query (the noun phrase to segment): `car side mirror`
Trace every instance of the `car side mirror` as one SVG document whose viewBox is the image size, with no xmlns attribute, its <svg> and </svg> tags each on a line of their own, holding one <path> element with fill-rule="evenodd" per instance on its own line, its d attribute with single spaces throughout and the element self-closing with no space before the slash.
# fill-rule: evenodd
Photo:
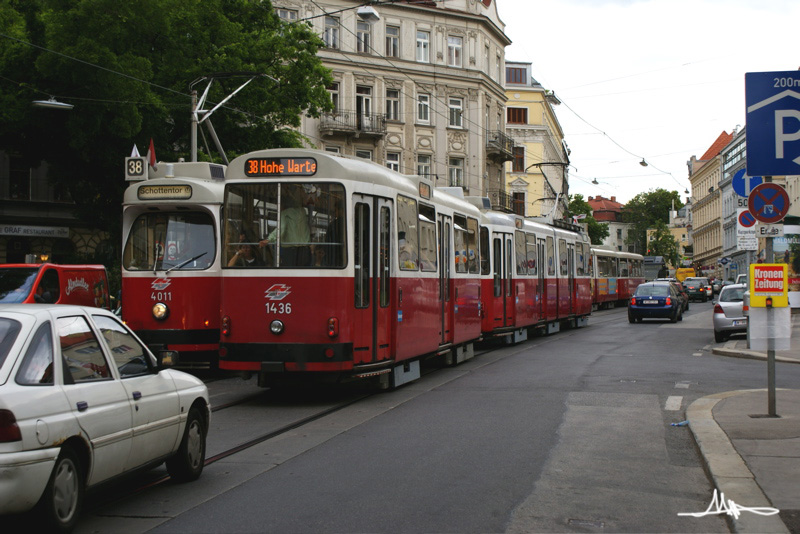
<svg viewBox="0 0 800 534">
<path fill-rule="evenodd" d="M 159 371 L 165 369 L 177 366 L 179 362 L 179 351 L 162 350 L 155 353 L 157 363 L 157 367 Z"/>
</svg>

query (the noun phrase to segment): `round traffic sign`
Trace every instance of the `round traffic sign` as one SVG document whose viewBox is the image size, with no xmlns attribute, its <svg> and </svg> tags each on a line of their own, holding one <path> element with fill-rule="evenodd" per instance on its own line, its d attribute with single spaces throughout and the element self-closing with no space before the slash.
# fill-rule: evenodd
<svg viewBox="0 0 800 534">
<path fill-rule="evenodd" d="M 735 173 L 732 179 L 732 186 L 734 190 L 739 196 L 748 197 L 753 189 L 757 186 L 764 182 L 761 176 L 752 176 L 747 175 L 745 169 L 741 169 Z"/>
<path fill-rule="evenodd" d="M 769 224 L 778 222 L 783 219 L 788 212 L 790 204 L 788 195 L 783 187 L 775 183 L 769 182 L 760 184 L 754 188 L 748 198 L 748 209 L 758 221 Z"/>
<path fill-rule="evenodd" d="M 738 219 L 740 225 L 745 228 L 749 228 L 754 226 L 757 221 L 753 215 L 748 210 L 744 210 L 739 214 Z"/>
</svg>

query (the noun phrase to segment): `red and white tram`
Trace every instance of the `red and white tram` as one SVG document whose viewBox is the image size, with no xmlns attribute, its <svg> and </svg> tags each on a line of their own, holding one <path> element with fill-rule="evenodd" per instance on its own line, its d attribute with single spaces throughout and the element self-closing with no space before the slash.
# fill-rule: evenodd
<svg viewBox="0 0 800 534">
<path fill-rule="evenodd" d="M 579 232 L 579 227 L 560 221 L 546 223 L 502 213 L 484 211 L 481 229 L 481 251 L 488 251 L 482 264 L 484 309 L 482 329 L 485 336 L 496 335 L 511 335 L 514 342 L 525 340 L 530 329 L 542 329 L 549 333 L 557 332 L 563 324 L 574 326 L 586 325 L 591 310 L 591 280 L 588 269 L 590 244 L 587 236 Z"/>
<path fill-rule="evenodd" d="M 122 309 L 123 319 L 155 353 L 169 352 L 178 358 L 180 367 L 204 368 L 216 366 L 219 348 L 220 253 L 219 248 L 220 209 L 224 191 L 225 166 L 202 162 L 159 163 L 156 171 L 150 170 L 149 179 L 130 185 L 124 195 L 123 214 Z"/>
<path fill-rule="evenodd" d="M 593 283 L 592 302 L 595 309 L 599 308 L 614 307 L 618 305 L 627 303 L 638 285 L 644 282 L 644 259 L 642 255 L 598 247 L 591 249 L 593 273 Z"/>
<path fill-rule="evenodd" d="M 466 199 L 450 190 L 438 190 L 424 177 L 402 175 L 369 161 L 312 150 L 280 149 L 253 152 L 235 159 L 227 169 L 223 207 L 220 369 L 258 374 L 261 386 L 309 374 L 336 379 L 378 376 L 384 385 L 396 386 L 419 377 L 419 358 L 441 353 L 453 364 L 473 356 L 473 343 L 485 336 L 511 335 L 514 342 L 525 338 L 528 328 L 555 330 L 563 323 L 584 324 L 591 310 L 588 239 L 569 224 L 561 228 L 479 208 L 477 199 Z"/>
</svg>

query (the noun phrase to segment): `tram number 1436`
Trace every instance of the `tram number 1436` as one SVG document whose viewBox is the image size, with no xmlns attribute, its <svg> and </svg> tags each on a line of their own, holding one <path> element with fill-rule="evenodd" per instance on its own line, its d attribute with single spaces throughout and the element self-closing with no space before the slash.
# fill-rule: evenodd
<svg viewBox="0 0 800 534">
<path fill-rule="evenodd" d="M 276 314 L 292 314 L 292 308 L 291 303 L 280 303 L 268 302 L 265 304 L 267 313 Z"/>
</svg>

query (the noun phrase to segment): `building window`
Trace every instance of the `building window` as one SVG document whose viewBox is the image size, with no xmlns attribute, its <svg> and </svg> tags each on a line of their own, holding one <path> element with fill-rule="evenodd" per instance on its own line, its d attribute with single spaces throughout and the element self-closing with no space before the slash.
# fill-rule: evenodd
<svg viewBox="0 0 800 534">
<path fill-rule="evenodd" d="M 426 177 L 431 175 L 431 155 L 417 155 L 417 174 L 420 176 L 424 176 Z"/>
<path fill-rule="evenodd" d="M 386 166 L 390 169 L 396 172 L 400 172 L 400 153 L 392 152 L 387 152 L 386 157 Z"/>
<path fill-rule="evenodd" d="M 517 84 L 526 84 L 526 68 L 508 67 L 506 69 L 506 83 Z"/>
<path fill-rule="evenodd" d="M 430 124 L 430 95 L 426 94 L 419 94 L 417 100 L 417 122 L 424 124 Z"/>
<path fill-rule="evenodd" d="M 525 147 L 520 146 L 516 146 L 512 148 L 513 161 L 512 159 L 512 172 L 525 172 Z"/>
<path fill-rule="evenodd" d="M 372 160 L 372 156 L 373 154 L 371 150 L 360 149 L 356 149 L 355 153 L 356 157 L 365 159 L 370 160 Z"/>
<path fill-rule="evenodd" d="M 397 89 L 386 89 L 386 116 L 387 120 L 400 121 L 400 91 Z"/>
<path fill-rule="evenodd" d="M 366 22 L 357 22 L 357 51 L 361 53 L 370 53 L 371 47 L 371 25 Z"/>
<path fill-rule="evenodd" d="M 502 59 L 501 57 L 498 53 L 496 56 L 496 81 L 501 84 L 502 76 L 501 77 L 502 70 Z"/>
<path fill-rule="evenodd" d="M 448 185 L 451 187 L 464 187 L 463 177 L 464 161 L 462 158 L 449 158 L 448 163 L 448 175 L 449 181 Z"/>
<path fill-rule="evenodd" d="M 327 48 L 338 49 L 339 47 L 339 20 L 337 17 L 325 16 L 325 27 L 323 35 L 323 40 Z"/>
<path fill-rule="evenodd" d="M 512 195 L 512 210 L 516 215 L 525 216 L 525 192 L 514 192 Z"/>
<path fill-rule="evenodd" d="M 31 200 L 31 170 L 29 166 L 25 164 L 21 157 L 13 156 L 9 156 L 9 198 L 15 200 Z"/>
<path fill-rule="evenodd" d="M 278 15 L 282 20 L 290 22 L 298 20 L 298 12 L 297 10 L 281 8 L 275 8 Z"/>
<path fill-rule="evenodd" d="M 386 26 L 386 57 L 400 57 L 400 47 L 399 43 L 400 33 L 400 28 L 396 26 Z"/>
<path fill-rule="evenodd" d="M 339 83 L 335 82 L 330 85 L 327 89 L 331 98 L 331 101 L 333 105 L 333 111 L 334 113 L 338 112 L 340 103 L 339 98 Z"/>
<path fill-rule="evenodd" d="M 449 98 L 449 126 L 452 127 L 459 128 L 463 127 L 463 100 L 460 98 Z"/>
<path fill-rule="evenodd" d="M 512 124 L 528 124 L 527 116 L 528 108 L 520 108 L 508 107 L 507 110 L 507 123 Z"/>
<path fill-rule="evenodd" d="M 463 42 L 461 37 L 449 36 L 448 39 L 448 51 L 447 62 L 448 66 L 457 67 L 462 67 L 462 44 Z"/>
<path fill-rule="evenodd" d="M 328 152 L 336 154 L 340 154 L 341 150 L 339 146 L 335 146 L 327 145 L 326 144 L 325 151 Z"/>
<path fill-rule="evenodd" d="M 417 31 L 416 44 L 416 61 L 428 63 L 430 60 L 430 32 L 424 31 Z"/>
</svg>

